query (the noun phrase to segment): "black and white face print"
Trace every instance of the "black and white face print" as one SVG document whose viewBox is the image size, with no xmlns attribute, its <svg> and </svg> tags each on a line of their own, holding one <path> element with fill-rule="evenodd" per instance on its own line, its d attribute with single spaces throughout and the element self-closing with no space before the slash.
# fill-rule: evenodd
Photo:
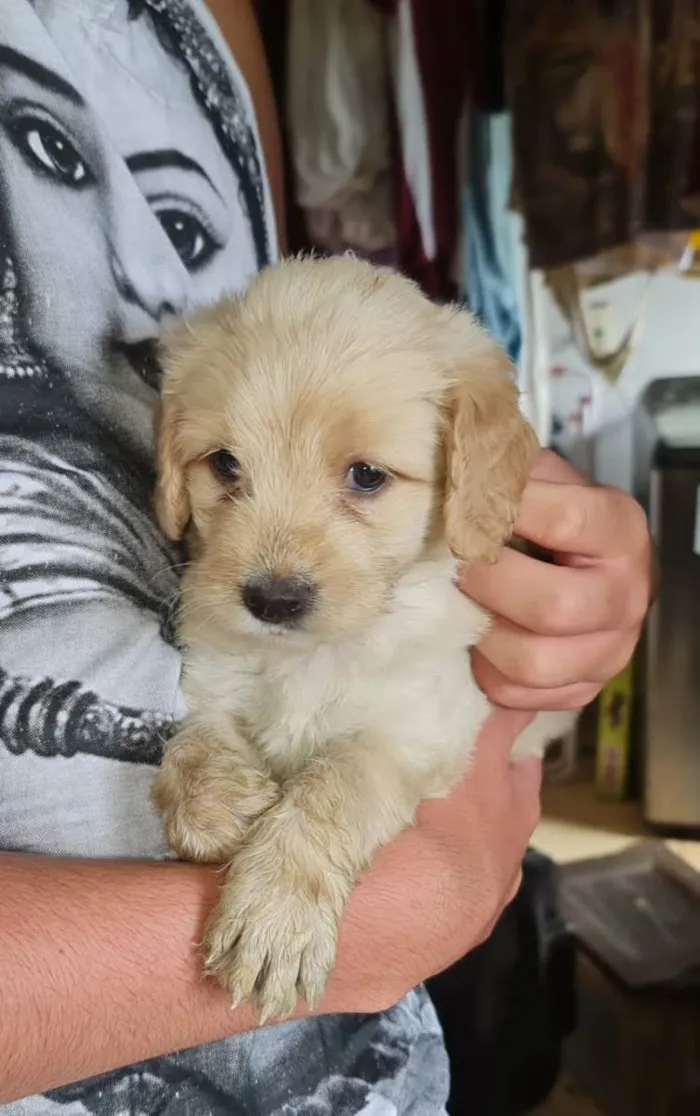
<svg viewBox="0 0 700 1116">
<path fill-rule="evenodd" d="M 16 758 L 11 769 L 18 779 L 27 754 L 62 757 L 53 774 L 63 771 L 63 759 L 79 754 L 150 764 L 157 760 L 162 734 L 178 704 L 179 657 L 172 643 L 170 620 L 177 603 L 179 556 L 162 539 L 151 516 L 153 417 L 159 383 L 155 344 L 164 321 L 191 306 L 243 288 L 251 276 L 275 257 L 274 224 L 250 96 L 204 4 L 194 0 L 3 0 L 0 39 L 0 513 L 5 529 L 0 538 L 0 748 Z"/>
<path fill-rule="evenodd" d="M 240 287 L 270 258 L 260 165 L 243 93 L 228 82 L 214 52 L 202 52 L 202 30 L 180 0 L 164 5 L 139 0 L 5 0 L 0 38 L 0 230 L 5 278 L 1 288 L 14 290 L 13 316 L 0 313 L 0 365 L 8 365 L 19 336 L 36 367 L 46 367 L 65 381 L 79 408 L 133 440 L 135 429 L 148 439 L 156 378 L 149 348 L 166 317 Z M 187 46 L 198 49 L 189 67 Z M 37 15 L 46 33 L 36 37 Z"/>
</svg>

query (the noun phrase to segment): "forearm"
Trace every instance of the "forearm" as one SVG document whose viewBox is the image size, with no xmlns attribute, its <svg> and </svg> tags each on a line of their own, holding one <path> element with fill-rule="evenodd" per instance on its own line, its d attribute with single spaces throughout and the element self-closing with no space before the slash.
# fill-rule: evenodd
<svg viewBox="0 0 700 1116">
<path fill-rule="evenodd" d="M 198 948 L 205 921 L 217 897 L 221 876 L 213 869 L 176 863 L 74 861 L 7 853 L 0 857 L 0 1103 L 174 1050 L 212 1041 L 254 1027 L 252 1014 L 246 1007 L 232 1012 L 228 996 L 211 981 L 202 979 L 202 959 Z M 324 1011 L 372 1011 L 384 1006 L 373 974 L 371 982 L 363 972 L 373 903 L 363 892 L 346 924 L 337 972 L 322 1007 Z"/>
<path fill-rule="evenodd" d="M 0 1102 L 179 1048 L 215 1039 L 253 1025 L 247 1011 L 231 1012 L 225 997 L 213 986 L 202 981 L 196 944 L 201 938 L 202 924 L 216 897 L 218 884 L 214 872 L 186 865 L 138 862 L 84 862 L 0 853 L 0 973 Z"/>
<path fill-rule="evenodd" d="M 227 995 L 201 975 L 203 960 L 198 946 L 224 877 L 214 869 L 178 863 L 74 861 L 0 852 L 0 1102 L 253 1028 L 252 1014 L 246 1007 L 232 1012 Z M 417 826 L 408 828 L 380 852 L 351 895 L 341 926 L 336 966 L 320 1012 L 377 1012 L 395 1002 L 412 986 L 450 964 L 484 939 L 517 885 L 517 869 L 538 817 L 539 767 L 526 763 L 510 766 L 509 754 L 523 715 L 500 712 L 485 725 L 469 776 L 447 800 L 422 803 Z"/>
<path fill-rule="evenodd" d="M 281 135 L 276 104 L 264 49 L 251 0 L 238 0 L 234 5 L 228 0 L 205 0 L 248 84 L 254 104 L 276 218 L 280 254 L 285 255 L 286 249 L 285 193 Z"/>
</svg>

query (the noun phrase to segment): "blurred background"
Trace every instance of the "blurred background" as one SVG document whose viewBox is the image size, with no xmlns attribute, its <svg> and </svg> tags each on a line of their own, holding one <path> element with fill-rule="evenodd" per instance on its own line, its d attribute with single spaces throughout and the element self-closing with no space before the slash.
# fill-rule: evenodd
<svg viewBox="0 0 700 1116">
<path fill-rule="evenodd" d="M 525 409 L 543 440 L 600 482 L 619 485 L 640 498 L 650 518 L 662 570 L 659 596 L 634 663 L 609 685 L 571 738 L 548 757 L 544 817 L 525 866 L 523 888 L 488 943 L 434 983 L 433 993 L 443 1018 L 453 1064 L 452 1113 L 493 1116 L 528 1112 L 613 1116 L 698 1116 L 700 1109 L 700 518 L 700 4 L 699 0 L 260 0 L 257 7 L 284 131 L 289 249 L 334 253 L 349 249 L 411 275 L 432 299 L 464 301 L 507 349 L 517 369 Z"/>
</svg>

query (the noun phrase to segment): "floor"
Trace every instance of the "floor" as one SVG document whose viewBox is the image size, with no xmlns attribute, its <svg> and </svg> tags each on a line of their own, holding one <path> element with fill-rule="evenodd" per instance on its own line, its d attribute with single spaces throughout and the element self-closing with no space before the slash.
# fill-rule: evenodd
<svg viewBox="0 0 700 1116">
<path fill-rule="evenodd" d="M 604 801 L 597 797 L 593 789 L 590 768 L 583 762 L 577 775 L 567 782 L 545 787 L 543 798 L 543 817 L 533 840 L 535 846 L 561 864 L 587 858 L 613 854 L 650 835 L 643 825 L 639 803 Z M 600 1112 L 570 1078 L 563 1077 L 553 1095 L 533 1116 L 601 1116 Z M 700 873 L 700 842 L 684 842 L 668 841 L 668 846 Z"/>
<path fill-rule="evenodd" d="M 582 761 L 575 775 L 565 782 L 545 785 L 543 792 L 543 816 L 533 838 L 534 846 L 560 864 L 588 858 L 615 854 L 639 841 L 654 836 L 643 824 L 641 808 L 639 802 L 601 800 L 594 791 L 590 761 Z M 700 841 L 668 840 L 667 847 L 700 873 Z"/>
<path fill-rule="evenodd" d="M 589 857 L 610 854 L 621 851 L 644 834 L 637 804 L 602 802 L 593 793 L 590 769 L 584 768 L 580 775 L 565 783 L 546 787 L 543 796 L 543 817 L 532 844 L 561 864 Z M 599 1110 L 584 1096 L 571 1078 L 563 1075 L 553 1095 L 531 1116 L 601 1116 Z"/>
</svg>

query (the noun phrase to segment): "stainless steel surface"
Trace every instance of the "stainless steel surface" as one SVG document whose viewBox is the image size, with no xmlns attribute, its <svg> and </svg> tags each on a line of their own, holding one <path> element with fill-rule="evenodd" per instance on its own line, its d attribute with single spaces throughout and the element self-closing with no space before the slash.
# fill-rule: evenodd
<svg viewBox="0 0 700 1116">
<path fill-rule="evenodd" d="M 663 827 L 700 829 L 700 557 L 696 552 L 696 514 L 700 484 L 700 468 L 696 463 L 684 464 L 671 453 L 664 464 L 653 469 L 651 474 L 649 511 L 651 526 L 658 548 L 661 570 L 660 594 L 650 616 L 647 645 L 644 795 L 644 811 L 647 822 Z"/>
</svg>

